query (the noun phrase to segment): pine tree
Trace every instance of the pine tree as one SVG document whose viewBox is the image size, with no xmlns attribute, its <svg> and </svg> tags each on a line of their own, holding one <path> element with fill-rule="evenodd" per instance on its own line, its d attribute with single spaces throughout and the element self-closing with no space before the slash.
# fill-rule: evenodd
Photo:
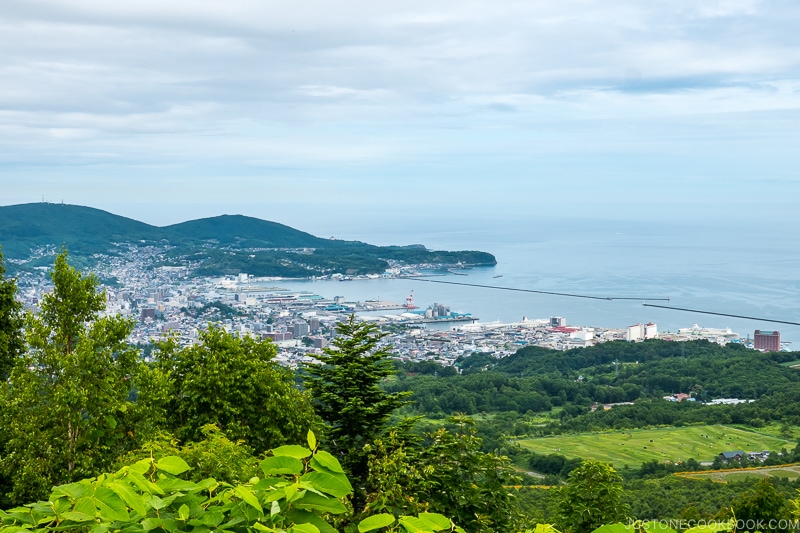
<svg viewBox="0 0 800 533">
<path fill-rule="evenodd" d="M 306 388 L 310 390 L 316 412 L 328 424 L 327 437 L 330 448 L 340 456 L 355 485 L 362 485 L 367 476 L 366 455 L 361 451 L 364 446 L 371 443 L 388 429 L 388 420 L 394 410 L 408 402 L 404 399 L 411 393 L 388 393 L 380 388 L 380 382 L 396 372 L 390 358 L 390 347 L 380 346 L 380 340 L 386 335 L 374 324 L 356 322 L 352 314 L 349 320 L 336 326 L 337 335 L 331 343 L 333 347 L 325 348 L 322 355 L 316 356 L 318 364 L 307 364 L 305 368 L 308 375 L 304 381 Z"/>
</svg>

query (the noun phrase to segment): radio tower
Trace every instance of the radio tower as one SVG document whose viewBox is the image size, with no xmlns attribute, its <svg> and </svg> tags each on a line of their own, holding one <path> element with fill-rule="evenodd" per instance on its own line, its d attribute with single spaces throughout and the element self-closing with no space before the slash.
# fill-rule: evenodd
<svg viewBox="0 0 800 533">
<path fill-rule="evenodd" d="M 405 304 L 405 308 L 410 310 L 411 309 L 415 309 L 413 294 L 413 289 L 410 294 L 406 299 Z"/>
</svg>

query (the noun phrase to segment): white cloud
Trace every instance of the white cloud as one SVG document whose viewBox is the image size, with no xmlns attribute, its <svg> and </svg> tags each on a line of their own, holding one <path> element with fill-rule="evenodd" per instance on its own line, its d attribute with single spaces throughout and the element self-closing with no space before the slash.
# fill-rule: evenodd
<svg viewBox="0 0 800 533">
<path fill-rule="evenodd" d="M 771 142 L 766 113 L 800 109 L 800 52 L 795 44 L 800 6 L 788 0 L 685 0 L 671 1 L 595 0 L 479 2 L 402 2 L 218 0 L 111 2 L 96 0 L 5 0 L 0 7 L 0 173 L 0 182 L 40 173 L 45 181 L 62 166 L 113 168 L 122 184 L 158 186 L 177 173 L 200 174 L 193 182 L 243 176 L 264 187 L 290 182 L 323 202 L 332 192 L 319 184 L 369 180 L 376 196 L 410 180 L 422 186 L 436 177 L 440 187 L 478 183 L 482 175 L 508 186 L 491 191 L 499 198 L 513 190 L 522 176 L 557 174 L 567 183 L 582 184 L 595 172 L 625 181 L 628 172 L 607 156 L 664 158 L 686 169 L 711 153 L 720 167 L 732 168 L 722 156 L 732 145 L 764 167 L 791 168 L 797 156 L 779 148 L 800 137 L 796 129 L 784 123 L 768 160 L 765 146 Z M 145 177 L 129 178 L 121 169 L 149 168 Z M 749 140 L 753 144 L 735 144 L 727 135 Z M 186 194 L 209 194 L 197 185 Z M 687 134 L 696 126 L 702 143 Z M 467 187 L 459 192 L 461 201 L 473 191 Z"/>
</svg>

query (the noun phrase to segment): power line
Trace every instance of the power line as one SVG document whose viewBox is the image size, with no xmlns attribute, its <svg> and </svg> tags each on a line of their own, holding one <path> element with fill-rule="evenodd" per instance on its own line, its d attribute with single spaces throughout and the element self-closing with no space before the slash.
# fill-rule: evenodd
<svg viewBox="0 0 800 533">
<path fill-rule="evenodd" d="M 587 295 L 555 292 L 507 287 L 446 281 L 425 279 L 421 279 L 416 277 L 409 277 L 404 279 L 415 281 L 444 284 L 473 287 L 512 291 L 568 297 L 608 301 L 615 300 L 633 300 L 670 301 L 670 298 L 652 298 L 630 297 L 603 297 Z"/>
<path fill-rule="evenodd" d="M 708 311 L 691 309 L 661 305 L 651 304 L 645 302 L 642 306 L 651 307 L 681 311 L 703 314 L 720 316 L 738 318 L 759 321 L 800 326 L 800 322 L 787 321 L 765 318 L 747 316 L 723 313 Z"/>
<path fill-rule="evenodd" d="M 664 298 L 617 297 L 605 297 L 577 294 L 546 291 L 489 285 L 447 281 L 424 279 L 417 277 L 408 277 L 407 280 L 432 283 L 482 288 L 558 296 L 608 301 L 617 300 L 629 300 L 670 301 L 670 297 Z M 710 315 L 729 317 L 750 320 L 783 324 L 800 326 L 800 322 L 796 322 L 765 318 L 709 311 L 677 307 L 653 304 L 644 302 L 642 306 Z"/>
</svg>

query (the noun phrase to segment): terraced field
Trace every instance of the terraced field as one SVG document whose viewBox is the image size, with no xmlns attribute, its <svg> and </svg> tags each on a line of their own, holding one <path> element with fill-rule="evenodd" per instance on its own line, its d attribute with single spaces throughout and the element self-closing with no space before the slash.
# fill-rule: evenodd
<svg viewBox="0 0 800 533">
<path fill-rule="evenodd" d="M 692 458 L 702 462 L 711 462 L 720 452 L 737 450 L 752 451 L 793 449 L 797 443 L 778 437 L 723 425 L 703 425 L 677 428 L 673 427 L 566 435 L 516 440 L 522 447 L 543 454 L 557 453 L 570 458 L 577 457 L 608 462 L 616 468 L 627 466 L 633 468 L 651 460 L 679 462 Z"/>
</svg>

